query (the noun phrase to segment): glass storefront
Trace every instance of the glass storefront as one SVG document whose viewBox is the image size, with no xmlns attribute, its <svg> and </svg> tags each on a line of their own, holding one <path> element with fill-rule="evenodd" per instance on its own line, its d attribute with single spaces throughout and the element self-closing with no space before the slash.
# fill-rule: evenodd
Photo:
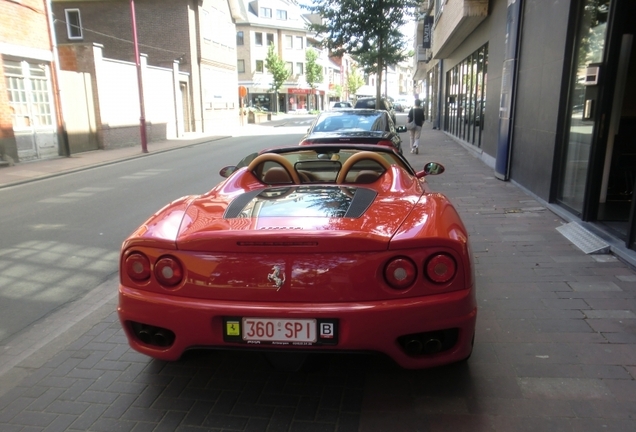
<svg viewBox="0 0 636 432">
<path fill-rule="evenodd" d="M 562 158 L 562 167 L 557 199 L 561 203 L 580 215 L 583 209 L 585 192 L 594 127 L 594 120 L 590 110 L 594 108 L 589 103 L 586 112 L 586 73 L 589 65 L 602 62 L 606 36 L 607 24 L 610 6 L 610 0 L 585 0 L 582 10 L 582 14 L 576 39 L 575 61 L 568 107 L 564 154 Z"/>
<path fill-rule="evenodd" d="M 484 116 L 486 100 L 486 90 L 488 55 L 488 44 L 481 47 L 453 68 L 447 72 L 446 78 L 444 130 L 457 137 L 477 147 L 481 147 L 481 134 L 484 124 Z"/>
<path fill-rule="evenodd" d="M 272 94 L 266 93 L 267 94 L 257 93 L 251 93 L 250 96 L 250 106 L 260 108 L 268 111 L 272 111 L 274 107 L 273 108 L 271 98 Z"/>
</svg>

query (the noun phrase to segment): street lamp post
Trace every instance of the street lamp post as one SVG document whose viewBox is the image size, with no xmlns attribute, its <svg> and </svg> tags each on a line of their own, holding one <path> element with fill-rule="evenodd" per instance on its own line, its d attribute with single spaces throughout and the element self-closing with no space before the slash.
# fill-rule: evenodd
<svg viewBox="0 0 636 432">
<path fill-rule="evenodd" d="M 144 100 L 143 93 L 143 84 L 138 44 L 137 35 L 137 28 L 136 24 L 134 0 L 130 0 L 131 14 L 135 60 L 137 70 L 139 99 L 140 107 L 140 128 L 142 152 L 148 154 L 147 145 Z"/>
</svg>

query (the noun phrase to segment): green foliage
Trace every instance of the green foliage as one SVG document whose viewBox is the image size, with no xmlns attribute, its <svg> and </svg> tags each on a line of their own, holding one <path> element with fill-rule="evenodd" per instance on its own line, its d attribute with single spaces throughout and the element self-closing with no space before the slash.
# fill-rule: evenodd
<svg viewBox="0 0 636 432">
<path fill-rule="evenodd" d="M 316 89 L 316 84 L 323 82 L 323 67 L 317 63 L 318 55 L 317 51 L 312 48 L 306 49 L 306 67 L 305 76 L 307 83 L 312 89 Z"/>
<path fill-rule="evenodd" d="M 267 55 L 265 65 L 266 68 L 273 78 L 271 86 L 271 90 L 277 94 L 279 91 L 290 76 L 290 72 L 287 68 L 285 63 L 275 51 L 274 45 L 270 44 Z"/>
<path fill-rule="evenodd" d="M 336 95 L 337 95 L 339 99 L 342 98 L 343 93 L 343 89 L 341 85 L 340 84 L 336 84 L 334 87 L 334 91 Z"/>
<path fill-rule="evenodd" d="M 355 95 L 360 88 L 365 84 L 363 77 L 359 74 L 357 66 L 353 66 L 351 70 L 348 74 L 346 78 L 346 84 L 348 92 L 349 92 L 350 96 Z"/>
<path fill-rule="evenodd" d="M 321 24 L 311 24 L 309 28 L 324 37 L 324 45 L 337 56 L 347 53 L 357 58 L 364 71 L 377 74 L 377 98 L 381 96 L 381 85 L 384 66 L 388 64 L 396 64 L 408 58 L 406 52 L 406 38 L 401 31 L 401 27 L 414 18 L 416 7 L 420 5 L 418 0 L 313 0 L 313 5 L 305 6 L 310 12 L 319 14 L 323 19 Z"/>
</svg>

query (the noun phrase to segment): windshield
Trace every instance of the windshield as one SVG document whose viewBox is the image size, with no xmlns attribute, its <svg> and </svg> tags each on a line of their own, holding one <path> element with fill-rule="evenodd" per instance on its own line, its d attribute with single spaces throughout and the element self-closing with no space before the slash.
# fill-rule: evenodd
<svg viewBox="0 0 636 432">
<path fill-rule="evenodd" d="M 313 128 L 312 132 L 354 131 L 384 131 L 388 129 L 387 126 L 386 118 L 383 114 L 378 112 L 360 113 L 353 113 L 348 112 L 344 113 L 331 113 L 328 115 L 324 115 L 318 118 Z"/>
</svg>

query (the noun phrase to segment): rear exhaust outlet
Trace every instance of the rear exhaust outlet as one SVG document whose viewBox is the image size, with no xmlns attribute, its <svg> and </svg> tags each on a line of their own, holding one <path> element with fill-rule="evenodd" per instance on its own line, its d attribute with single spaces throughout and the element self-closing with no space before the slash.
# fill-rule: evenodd
<svg viewBox="0 0 636 432">
<path fill-rule="evenodd" d="M 165 348 L 171 346 L 175 340 L 175 334 L 171 330 L 159 327 L 141 323 L 129 321 L 129 327 L 136 338 L 141 342 L 147 345 Z"/>
<path fill-rule="evenodd" d="M 148 330 L 146 329 L 140 329 L 136 334 L 136 335 L 143 343 L 147 344 L 151 344 L 152 342 L 152 336 Z"/>
<path fill-rule="evenodd" d="M 397 338 L 397 342 L 406 354 L 410 356 L 435 355 L 453 348 L 456 344 L 459 338 L 459 329 L 455 328 L 446 329 L 403 335 Z"/>
<path fill-rule="evenodd" d="M 441 351 L 442 345 L 441 341 L 438 339 L 430 339 L 426 341 L 424 345 L 423 350 L 425 354 L 432 354 Z"/>
<path fill-rule="evenodd" d="M 155 345 L 163 347 L 166 346 L 170 345 L 169 337 L 163 332 L 163 331 L 159 330 L 153 334 L 152 339 L 152 344 Z"/>
<path fill-rule="evenodd" d="M 408 341 L 405 344 L 404 348 L 408 354 L 421 354 L 424 347 L 420 341 L 416 339 L 412 339 Z"/>
</svg>

